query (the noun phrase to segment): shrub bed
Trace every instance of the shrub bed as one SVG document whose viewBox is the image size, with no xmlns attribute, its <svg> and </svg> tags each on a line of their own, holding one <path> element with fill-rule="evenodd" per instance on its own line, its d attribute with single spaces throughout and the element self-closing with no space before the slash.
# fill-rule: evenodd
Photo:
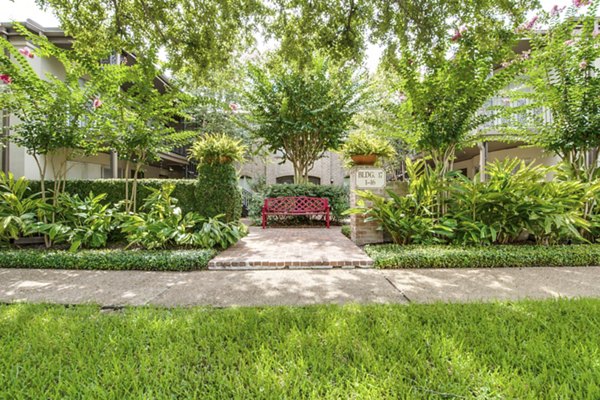
<svg viewBox="0 0 600 400">
<path fill-rule="evenodd" d="M 364 247 L 367 254 L 374 259 L 376 267 L 387 269 L 416 268 L 480 268 L 513 267 L 564 266 L 600 266 L 600 245 L 573 245 L 551 246 L 516 245 L 478 247 L 438 246 L 404 246 L 388 244 L 390 245 L 371 245 Z"/>
<path fill-rule="evenodd" d="M 262 207 L 265 198 L 303 196 L 327 198 L 331 208 L 331 217 L 333 222 L 339 222 L 345 217 L 342 213 L 349 208 L 349 190 L 343 186 L 329 185 L 301 184 L 276 184 L 267 186 L 261 193 L 256 195 L 252 202 L 249 212 L 249 216 L 256 220 L 260 220 Z M 298 217 L 292 220 L 298 223 L 306 223 L 307 218 Z"/>
<path fill-rule="evenodd" d="M 205 269 L 209 260 L 215 256 L 216 251 L 207 249 L 199 250 L 166 250 L 156 251 L 134 250 L 81 250 L 77 252 L 71 252 L 59 250 L 0 250 L 0 268 L 63 269 L 92 270 L 135 270 L 158 271 L 184 271 Z"/>
<path fill-rule="evenodd" d="M 152 193 L 152 189 L 158 189 L 167 183 L 175 185 L 171 196 L 180 200 L 178 204 L 182 209 L 183 213 L 194 211 L 200 212 L 200 203 L 196 198 L 196 190 L 198 181 L 194 179 L 141 179 L 138 181 L 137 198 L 137 206 L 143 204 L 145 199 Z M 80 198 L 85 198 L 92 192 L 97 195 L 102 193 L 106 193 L 106 197 L 102 200 L 104 204 L 115 204 L 125 199 L 125 179 L 97 179 L 95 180 L 67 180 L 65 184 L 65 192 L 74 195 L 78 194 Z M 40 181 L 29 181 L 29 186 L 32 193 L 36 193 L 40 191 Z M 53 181 L 46 181 L 46 188 L 52 188 L 54 183 Z"/>
</svg>

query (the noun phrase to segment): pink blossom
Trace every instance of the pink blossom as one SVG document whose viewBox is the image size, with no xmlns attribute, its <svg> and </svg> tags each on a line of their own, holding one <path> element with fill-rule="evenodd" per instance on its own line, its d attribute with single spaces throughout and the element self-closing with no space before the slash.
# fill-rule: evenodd
<svg viewBox="0 0 600 400">
<path fill-rule="evenodd" d="M 524 50 L 521 54 L 521 58 L 525 60 L 530 58 L 531 51 L 529 50 L 525 51 Z"/>
<path fill-rule="evenodd" d="M 0 74 L 0 81 L 4 83 L 4 84 L 8 84 L 12 83 L 12 78 L 7 74 Z"/>
<path fill-rule="evenodd" d="M 598 37 L 600 35 L 600 31 L 597 26 L 596 28 L 595 26 L 595 28 L 592 34 L 594 38 Z"/>
<path fill-rule="evenodd" d="M 95 98 L 93 101 L 93 105 L 94 109 L 97 109 L 101 107 L 103 103 L 102 102 L 99 98 Z"/>
<path fill-rule="evenodd" d="M 550 15 L 553 16 L 554 16 L 558 15 L 559 11 L 559 9 L 558 5 L 554 5 L 550 11 Z"/>
<path fill-rule="evenodd" d="M 407 100 L 407 96 L 404 93 L 400 92 L 398 94 L 398 99 L 400 103 L 401 103 Z"/>
<path fill-rule="evenodd" d="M 588 5 L 589 4 L 589 0 L 573 0 L 573 4 L 575 7 L 579 7 Z"/>
<path fill-rule="evenodd" d="M 455 42 L 459 40 L 462 36 L 462 34 L 457 30 L 453 36 L 452 35 L 451 40 Z"/>
<path fill-rule="evenodd" d="M 458 32 L 460 32 L 462 34 L 466 32 L 468 28 L 464 23 L 463 25 L 462 25 L 458 28 Z"/>
<path fill-rule="evenodd" d="M 568 46 L 572 46 L 575 42 L 575 41 L 571 39 L 564 42 L 564 44 Z"/>
<path fill-rule="evenodd" d="M 587 68 L 588 66 L 588 62 L 585 60 L 584 60 L 579 63 L 580 70 L 581 68 L 582 70 Z"/>
<path fill-rule="evenodd" d="M 28 49 L 30 48 L 24 47 L 20 49 L 19 48 L 19 53 L 23 55 L 23 56 L 31 59 L 34 58 L 34 54 Z"/>
<path fill-rule="evenodd" d="M 509 61 L 505 61 L 501 63 L 501 67 L 505 68 L 509 67 L 512 63 Z"/>
<path fill-rule="evenodd" d="M 229 102 L 229 107 L 232 112 L 235 113 L 239 110 L 239 105 L 237 103 L 231 102 L 230 104 Z"/>
<path fill-rule="evenodd" d="M 539 17 L 536 15 L 530 19 L 524 26 L 524 29 L 527 30 L 531 30 L 534 26 Z"/>
</svg>

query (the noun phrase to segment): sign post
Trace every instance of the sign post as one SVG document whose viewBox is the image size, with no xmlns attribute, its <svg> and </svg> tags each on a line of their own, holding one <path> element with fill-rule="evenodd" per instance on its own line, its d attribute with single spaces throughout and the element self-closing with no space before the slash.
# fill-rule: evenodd
<svg viewBox="0 0 600 400">
<path fill-rule="evenodd" d="M 355 192 L 357 190 L 368 190 L 378 195 L 385 196 L 386 178 L 386 174 L 384 169 L 376 167 L 366 166 L 356 166 L 352 168 L 350 178 L 350 205 L 352 209 L 357 206 L 358 197 Z M 384 239 L 383 231 L 378 230 L 378 223 L 374 222 L 365 222 L 365 216 L 354 214 L 351 217 L 351 239 L 358 245 L 363 245 L 371 243 L 382 243 Z"/>
</svg>

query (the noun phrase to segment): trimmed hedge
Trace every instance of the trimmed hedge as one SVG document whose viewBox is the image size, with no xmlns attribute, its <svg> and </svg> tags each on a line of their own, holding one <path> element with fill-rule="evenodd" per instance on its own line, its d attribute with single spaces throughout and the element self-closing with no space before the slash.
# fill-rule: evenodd
<svg viewBox="0 0 600 400">
<path fill-rule="evenodd" d="M 82 250 L 75 252 L 48 250 L 0 250 L 0 268 L 61 269 L 92 270 L 135 270 L 158 271 L 186 271 L 203 269 L 207 267 L 208 261 L 216 255 L 216 251 L 204 249 L 200 250 L 166 250 L 156 251 L 134 250 Z"/>
<path fill-rule="evenodd" d="M 242 210 L 242 199 L 241 192 L 238 182 L 237 172 L 234 165 L 229 164 L 202 164 L 198 166 L 198 179 L 196 187 L 197 211 L 202 215 L 206 217 L 213 217 L 223 213 L 225 222 L 237 221 L 241 218 Z"/>
<path fill-rule="evenodd" d="M 371 245 L 364 247 L 367 254 L 374 259 L 376 267 L 386 269 L 419 268 L 485 268 L 508 267 L 572 266 L 600 266 L 600 245 L 593 244 L 587 245 L 540 246 L 532 245 L 503 245 L 484 247 L 434 246 L 405 246 L 389 244 L 390 245 Z"/>
<path fill-rule="evenodd" d="M 150 193 L 149 188 L 157 189 L 167 182 L 176 185 L 172 195 L 179 200 L 178 204 L 184 213 L 192 211 L 200 211 L 200 202 L 196 197 L 196 192 L 198 181 L 194 179 L 138 179 L 137 200 L 138 206 L 142 204 L 144 200 Z M 96 195 L 103 193 L 108 194 L 104 201 L 108 204 L 115 204 L 125 199 L 125 179 L 97 179 L 95 180 L 66 180 L 66 192 L 73 195 L 77 194 L 82 198 L 87 196 L 91 191 Z M 40 191 L 40 181 L 30 181 L 29 185 L 33 193 Z M 51 181 L 46 181 L 46 188 L 52 188 L 54 183 Z"/>
<path fill-rule="evenodd" d="M 349 189 L 343 186 L 329 185 L 317 185 L 311 183 L 307 184 L 276 184 L 267 186 L 263 192 L 256 195 L 252 202 L 249 212 L 251 217 L 260 221 L 262 206 L 265 198 L 303 196 L 328 198 L 331 209 L 331 215 L 332 221 L 339 222 L 346 217 L 341 214 L 349 208 Z M 301 218 L 297 219 L 302 222 Z"/>
</svg>

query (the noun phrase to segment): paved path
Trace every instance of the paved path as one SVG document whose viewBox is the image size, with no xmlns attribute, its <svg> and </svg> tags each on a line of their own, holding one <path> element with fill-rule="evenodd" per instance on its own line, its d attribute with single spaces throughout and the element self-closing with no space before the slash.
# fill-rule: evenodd
<svg viewBox="0 0 600 400">
<path fill-rule="evenodd" d="M 209 264 L 208 268 L 212 270 L 223 270 L 283 269 L 306 268 L 318 269 L 331 268 L 368 268 L 372 266 L 373 261 L 357 246 L 341 233 L 341 227 L 321 228 L 273 228 L 249 227 L 249 234 L 240 240 L 237 244 L 218 254 Z"/>
<path fill-rule="evenodd" d="M 579 297 L 600 297 L 600 267 L 581 268 L 544 268 L 457 270 L 342 270 L 203 271 L 189 272 L 90 271 L 53 270 L 0 269 L 0 302 L 16 302 L 21 301 L 69 304 L 96 303 L 104 306 L 151 305 L 169 306 L 210 305 L 219 307 L 234 306 L 288 305 L 360 303 L 421 303 L 439 301 L 455 302 L 505 300 L 528 298 Z"/>
</svg>

